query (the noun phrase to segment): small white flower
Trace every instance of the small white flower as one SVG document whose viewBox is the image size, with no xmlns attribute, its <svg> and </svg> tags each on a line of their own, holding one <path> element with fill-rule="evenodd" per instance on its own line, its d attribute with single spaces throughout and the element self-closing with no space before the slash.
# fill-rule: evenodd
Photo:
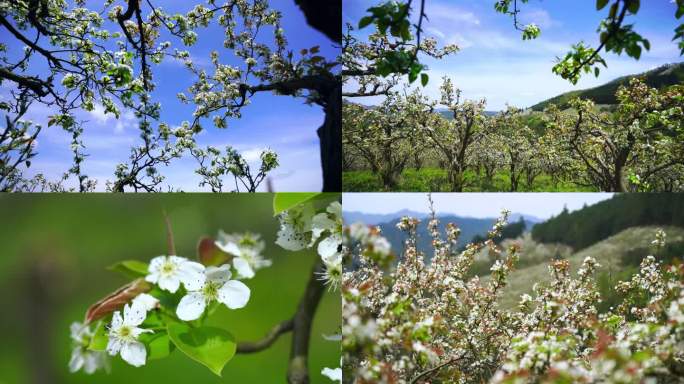
<svg viewBox="0 0 684 384">
<path fill-rule="evenodd" d="M 147 311 L 154 309 L 158 304 L 159 300 L 154 297 L 150 295 L 145 293 L 141 293 L 132 300 L 131 305 L 139 305 Z"/>
<path fill-rule="evenodd" d="M 342 243 L 342 208 L 340 203 L 336 201 L 329 205 L 325 213 L 320 213 L 314 216 L 312 222 L 312 244 L 325 233 L 329 234 L 319 242 L 317 250 L 322 259 L 327 263 L 331 260 L 336 258 L 339 253 L 339 249 Z"/>
<path fill-rule="evenodd" d="M 109 341 L 107 347 L 107 352 L 113 356 L 120 353 L 123 360 L 134 366 L 138 367 L 144 365 L 146 361 L 146 350 L 144 344 L 138 341 L 138 337 L 143 333 L 153 331 L 137 327 L 145 320 L 146 314 L 145 307 L 140 303 L 135 303 L 130 306 L 126 304 L 123 311 L 123 319 L 119 311 L 114 312 L 111 325 L 109 331 Z"/>
<path fill-rule="evenodd" d="M 227 234 L 219 230 L 218 238 L 215 242 L 216 246 L 223 251 L 234 256 L 233 261 L 233 267 L 238 271 L 238 278 L 250 278 L 254 277 L 256 271 L 262 268 L 271 266 L 271 260 L 264 259 L 261 253 L 264 249 L 265 245 L 258 234 L 244 233 L 246 234 Z"/>
<path fill-rule="evenodd" d="M 248 302 L 250 295 L 250 289 L 242 282 L 235 280 L 230 280 L 231 276 L 230 267 L 227 263 L 219 267 L 207 267 L 205 272 L 206 276 L 205 282 L 196 290 L 189 291 L 181 300 L 177 308 L 176 313 L 179 319 L 186 321 L 198 319 L 202 314 L 209 303 L 215 300 L 226 305 L 229 309 L 235 309 L 244 307 Z"/>
<path fill-rule="evenodd" d="M 93 335 L 93 333 L 88 325 L 75 322 L 71 324 L 70 331 L 74 346 L 69 363 L 69 369 L 71 373 L 76 372 L 82 368 L 88 374 L 94 373 L 97 369 L 102 368 L 108 369 L 108 361 L 106 355 L 103 351 L 94 351 L 88 349 Z"/>
<path fill-rule="evenodd" d="M 277 237 L 276 244 L 287 250 L 296 251 L 306 248 L 310 243 L 312 236 L 312 218 L 314 214 L 314 208 L 309 204 L 305 204 L 285 211 L 279 214 L 280 228 Z"/>
<path fill-rule="evenodd" d="M 187 290 L 196 290 L 204 284 L 204 267 L 202 264 L 188 260 L 182 257 L 174 256 L 159 256 L 152 259 L 148 268 L 149 274 L 145 277 L 146 281 L 153 283 L 158 284 L 160 288 L 168 291 L 174 293 L 178 290 L 181 281 Z"/>
</svg>

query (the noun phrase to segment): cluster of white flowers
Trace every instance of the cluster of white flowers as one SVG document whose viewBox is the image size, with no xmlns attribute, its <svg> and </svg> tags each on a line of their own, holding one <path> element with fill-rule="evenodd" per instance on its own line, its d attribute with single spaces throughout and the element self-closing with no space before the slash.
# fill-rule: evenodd
<svg viewBox="0 0 684 384">
<path fill-rule="evenodd" d="M 276 243 L 286 250 L 296 251 L 312 247 L 317 244 L 317 251 L 325 267 L 325 271 L 322 274 L 322 279 L 333 288 L 338 287 L 341 281 L 342 269 L 342 205 L 336 201 L 329 204 L 325 212 L 316 214 L 313 205 L 304 203 L 279 214 L 280 226 Z"/>
<path fill-rule="evenodd" d="M 228 234 L 220 231 L 214 243 L 216 247 L 229 256 L 230 263 L 217 266 L 207 266 L 176 255 L 154 257 L 147 267 L 147 274 L 140 281 L 148 286 L 143 291 L 150 291 L 153 283 L 161 290 L 176 294 L 181 288 L 185 291 L 174 312 L 179 320 L 190 321 L 200 319 L 210 305 L 215 302 L 225 305 L 228 309 L 237 309 L 246 306 L 251 294 L 250 289 L 238 279 L 249 279 L 254 277 L 257 270 L 271 265 L 271 261 L 264 259 L 262 255 L 265 245 L 257 233 Z M 145 345 L 140 339 L 141 334 L 155 332 L 145 326 L 148 313 L 160 307 L 159 299 L 145 292 L 138 294 L 123 305 L 122 311 L 114 311 L 108 326 L 100 322 L 94 327 L 105 329 L 102 333 L 107 341 L 105 350 L 90 349 L 96 332 L 87 324 L 74 323 L 71 327 L 71 335 L 74 345 L 69 367 L 72 372 L 82 369 L 89 374 L 101 368 L 108 368 L 107 352 L 110 356 L 120 355 L 123 360 L 132 365 L 138 367 L 146 364 L 147 352 Z"/>
</svg>

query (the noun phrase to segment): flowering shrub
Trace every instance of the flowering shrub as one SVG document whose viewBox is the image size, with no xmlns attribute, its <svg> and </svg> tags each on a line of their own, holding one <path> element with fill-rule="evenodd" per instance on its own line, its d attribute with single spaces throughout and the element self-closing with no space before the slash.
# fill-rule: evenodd
<svg viewBox="0 0 684 384">
<path fill-rule="evenodd" d="M 497 302 L 506 288 L 508 277 L 520 255 L 515 244 L 503 250 L 494 241 L 505 224 L 508 213 L 504 211 L 482 243 L 469 244 L 460 252 L 456 246 L 459 234 L 458 226 L 449 223 L 444 234 L 439 231 L 434 209 L 427 225 L 432 237 L 433 253 L 427 263 L 424 254 L 416 248 L 416 230 L 420 220 L 404 217 L 396 226 L 407 233 L 403 252 L 395 255 L 377 228 L 354 223 L 345 229 L 345 252 L 353 262 L 353 268 L 343 274 L 343 324 L 342 333 L 344 381 L 358 383 L 428 383 L 433 382 L 466 383 L 482 382 L 501 383 L 631 383 L 649 379 L 675 383 L 684 368 L 684 266 L 662 267 L 652 255 L 644 258 L 639 272 L 631 281 L 619 283 L 617 289 L 625 295 L 622 304 L 606 313 L 598 313 L 596 305 L 601 299 L 592 277 L 599 263 L 591 257 L 586 258 L 576 275 L 571 274 L 567 260 L 553 261 L 549 267 L 553 280 L 548 284 L 535 284 L 532 295 L 523 294 L 517 308 L 501 308 Z M 469 270 L 477 253 L 486 250 L 495 257 L 489 278 L 470 277 Z M 661 247 L 665 238 L 659 231 L 653 246 Z"/>
<path fill-rule="evenodd" d="M 311 322 L 324 289 L 323 279 L 333 288 L 339 286 L 342 270 L 340 249 L 342 241 L 341 205 L 332 199 L 339 195 L 317 194 L 277 194 L 273 203 L 280 226 L 276 243 L 288 251 L 315 247 L 319 255 L 309 285 L 293 318 L 276 325 L 264 339 L 256 342 L 238 343 L 229 330 L 206 325 L 206 321 L 221 305 L 235 311 L 248 305 L 251 293 L 247 281 L 255 277 L 259 270 L 271 266 L 271 261 L 263 256 L 266 244 L 259 234 L 247 232 L 230 234 L 219 231 L 216 238 L 202 237 L 198 244 L 198 261 L 175 255 L 172 235 L 169 228 L 169 253 L 151 259 L 149 263 L 136 260 L 126 260 L 113 265 L 110 269 L 132 276 L 134 280 L 91 306 L 87 311 L 83 323 L 73 322 L 71 329 L 73 349 L 69 367 L 72 372 L 82 370 L 90 374 L 100 369 L 109 370 L 110 358 L 118 355 L 127 363 L 136 367 L 144 366 L 149 360 L 164 358 L 176 349 L 220 375 L 224 365 L 238 353 L 256 352 L 268 348 L 282 333 L 293 332 L 293 349 L 299 349 L 301 342 L 308 346 Z M 288 377 L 292 383 L 309 382 L 305 356 L 292 355 Z M 341 368 L 327 368 L 321 373 L 334 380 L 341 380 Z M 329 336 L 330 341 L 339 341 L 340 336 Z"/>
</svg>

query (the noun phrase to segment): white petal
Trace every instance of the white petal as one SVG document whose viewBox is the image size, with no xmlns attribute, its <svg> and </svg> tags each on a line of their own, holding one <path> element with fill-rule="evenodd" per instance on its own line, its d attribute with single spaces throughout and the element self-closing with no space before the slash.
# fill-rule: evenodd
<svg viewBox="0 0 684 384">
<path fill-rule="evenodd" d="M 147 312 L 145 308 L 142 303 L 138 302 L 136 303 L 132 303 L 132 305 L 124 305 L 124 324 L 131 326 L 136 326 L 140 324 L 145 320 Z"/>
<path fill-rule="evenodd" d="M 92 374 L 98 369 L 99 365 L 99 358 L 100 352 L 88 351 L 85 353 L 84 360 L 85 358 L 84 371 L 88 374 Z"/>
<path fill-rule="evenodd" d="M 342 372 L 341 368 L 329 369 L 331 368 L 324 368 L 321 373 L 325 376 L 329 378 L 334 381 L 337 381 L 342 382 Z"/>
<path fill-rule="evenodd" d="M 148 271 L 152 274 L 157 273 L 161 270 L 162 266 L 166 260 L 166 256 L 158 256 L 153 258 L 150 262 L 148 266 Z"/>
<path fill-rule="evenodd" d="M 342 339 L 342 335 L 340 334 L 327 335 L 323 334 L 323 338 L 328 341 L 341 341 Z"/>
<path fill-rule="evenodd" d="M 339 246 L 341 245 L 341 238 L 336 234 L 332 234 L 319 242 L 317 250 L 319 254 L 323 260 L 327 260 L 334 256 L 338 253 Z"/>
<path fill-rule="evenodd" d="M 205 309 L 206 305 L 206 301 L 203 295 L 199 292 L 190 292 L 181 299 L 177 308 L 176 313 L 179 319 L 186 321 L 195 320 L 201 316 Z"/>
<path fill-rule="evenodd" d="M 166 276 L 164 277 L 160 277 L 158 284 L 160 288 L 168 291 L 172 293 L 175 293 L 178 289 L 180 285 L 180 279 L 176 276 Z"/>
<path fill-rule="evenodd" d="M 84 332 L 89 331 L 88 327 L 83 324 L 78 322 L 75 322 L 70 325 L 70 335 L 73 340 L 79 342 L 80 344 Z"/>
<path fill-rule="evenodd" d="M 235 256 L 239 256 L 241 253 L 240 249 L 236 243 L 232 242 L 221 242 L 217 240 L 214 244 L 220 249 L 224 252 Z"/>
<path fill-rule="evenodd" d="M 250 265 L 246 260 L 242 258 L 237 257 L 233 259 L 233 265 L 237 271 L 240 278 L 246 278 L 248 279 L 254 277 L 255 275 L 254 271 Z"/>
<path fill-rule="evenodd" d="M 108 343 L 106 350 L 112 356 L 113 356 L 119 353 L 120 349 L 121 349 L 122 343 L 118 338 L 114 337 L 110 337 Z"/>
<path fill-rule="evenodd" d="M 81 347 L 75 347 L 72 352 L 72 354 L 69 363 L 69 369 L 71 373 L 78 371 L 84 364 L 84 358 L 83 356 Z"/>
<path fill-rule="evenodd" d="M 158 282 L 160 275 L 158 272 L 153 272 L 155 273 L 151 273 L 145 276 L 145 280 L 151 283 L 155 284 Z"/>
<path fill-rule="evenodd" d="M 327 212 L 332 214 L 336 217 L 334 218 L 340 219 L 342 216 L 342 206 L 338 201 L 334 201 L 326 208 Z"/>
<path fill-rule="evenodd" d="M 137 367 L 141 366 L 145 364 L 146 356 L 146 351 L 145 347 L 142 343 L 138 342 L 131 342 L 123 345 L 121 349 L 121 355 L 122 359 L 132 365 Z"/>
<path fill-rule="evenodd" d="M 312 230 L 317 230 L 317 229 L 321 231 L 326 230 L 334 230 L 336 227 L 336 222 L 329 218 L 328 214 L 324 213 L 319 213 L 314 216 L 312 222 Z"/>
<path fill-rule="evenodd" d="M 169 260 L 174 264 L 179 265 L 189 260 L 186 258 L 174 255 L 170 255 L 172 256 L 168 256 Z"/>
<path fill-rule="evenodd" d="M 155 308 L 159 302 L 159 300 L 154 297 L 150 295 L 145 293 L 141 293 L 132 300 L 132 304 L 136 304 L 136 303 L 140 305 L 147 311 L 149 311 Z"/>
<path fill-rule="evenodd" d="M 198 290 L 204 285 L 205 281 L 205 268 L 202 264 L 195 262 L 189 261 L 185 261 L 178 267 L 178 277 L 188 291 Z"/>
<path fill-rule="evenodd" d="M 132 327 L 134 328 L 131 328 L 131 335 L 135 338 L 137 339 L 140 334 L 145 333 L 154 333 L 154 331 L 153 330 L 136 327 Z"/>
<path fill-rule="evenodd" d="M 226 305 L 228 308 L 235 309 L 244 307 L 248 302 L 250 295 L 250 290 L 243 282 L 232 280 L 224 284 L 218 291 L 218 301 Z"/>
<path fill-rule="evenodd" d="M 205 274 L 208 281 L 220 283 L 224 283 L 230 280 L 231 275 L 230 264 L 224 264 L 216 268 L 212 266 L 206 268 Z"/>
<path fill-rule="evenodd" d="M 115 311 L 112 317 L 111 328 L 114 329 L 121 328 L 119 327 L 123 324 L 123 320 L 119 311 Z"/>
<path fill-rule="evenodd" d="M 287 250 L 293 251 L 297 251 L 305 248 L 308 244 L 307 238 L 301 234 L 296 232 L 290 227 L 282 227 L 279 231 L 277 235 L 277 239 L 275 243 L 283 248 Z"/>
</svg>

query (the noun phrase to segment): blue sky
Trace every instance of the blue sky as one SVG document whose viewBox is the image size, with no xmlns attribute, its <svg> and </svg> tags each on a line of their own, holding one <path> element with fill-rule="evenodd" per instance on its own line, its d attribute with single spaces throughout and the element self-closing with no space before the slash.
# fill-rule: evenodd
<svg viewBox="0 0 684 384">
<path fill-rule="evenodd" d="M 674 17 L 675 5 L 669 0 L 656 0 L 642 1 L 638 15 L 627 19 L 626 23 L 635 25 L 635 29 L 652 43 L 651 52 L 644 52 L 639 62 L 624 55 L 605 54 L 608 65 L 597 79 L 592 75 L 584 76 L 575 87 L 551 72 L 555 57 L 565 55 L 571 45 L 582 40 L 595 48 L 599 38 L 595 32 L 601 19 L 607 14 L 607 8 L 600 13 L 595 11 L 595 0 L 531 0 L 522 7 L 523 11 L 520 16 L 522 23 L 536 23 L 543 30 L 539 39 L 522 42 L 519 32 L 513 29 L 511 17 L 494 12 L 494 0 L 427 0 L 426 11 L 430 21 L 424 25 L 425 34 L 436 38 L 440 44 L 455 43 L 460 46 L 461 52 L 441 60 L 423 59 L 429 67 L 430 81 L 426 90 L 429 95 L 438 99 L 441 76 L 448 75 L 463 92 L 463 97 L 474 99 L 486 98 L 488 102 L 487 110 L 502 110 L 507 103 L 520 107 L 527 107 L 563 92 L 600 85 L 620 76 L 637 73 L 668 63 L 684 61 L 672 39 L 677 23 Z M 378 0 L 343 0 L 343 20 L 356 26 L 368 7 L 377 4 Z M 377 99 L 365 99 L 365 103 L 375 103 Z M 366 34 L 372 29 L 368 27 L 360 32 Z"/>
<path fill-rule="evenodd" d="M 323 123 L 324 115 L 321 107 L 304 105 L 302 99 L 261 93 L 252 98 L 252 104 L 244 108 L 242 118 L 229 120 L 227 129 L 218 130 L 206 120 L 203 125 L 206 129 L 197 137 L 200 145 L 233 146 L 258 167 L 258 155 L 263 148 L 269 147 L 278 153 L 281 165 L 270 174 L 275 191 L 319 191 L 322 187 L 318 138 L 315 131 Z M 106 179 L 112 180 L 116 163 L 127 161 L 130 146 L 139 142 L 137 122 L 131 112 L 124 112 L 119 120 L 110 115 L 104 115 L 100 107 L 92 112 L 80 111 L 76 116 L 87 121 L 83 138 L 89 155 L 83 166 L 84 173 L 99 180 L 97 190 L 104 190 Z M 47 128 L 47 116 L 55 112 L 42 105 L 35 105 L 25 117 L 42 124 L 44 128 L 38 139 L 38 155 L 27 175 L 43 172 L 50 180 L 56 180 L 71 166 L 70 137 L 56 127 Z M 193 79 L 190 73 L 179 63 L 167 60 L 153 68 L 157 88 L 154 92 L 154 99 L 162 103 L 162 121 L 178 126 L 183 120 L 192 120 L 193 105 L 182 105 L 176 98 L 176 94 L 187 89 Z M 283 12 L 282 24 L 291 49 L 296 52 L 317 45 L 321 47 L 321 54 L 331 60 L 339 54 L 339 48 L 322 34 L 307 25 L 302 13 L 292 0 L 271 0 L 271 7 Z M 209 51 L 217 50 L 223 63 L 233 63 L 235 59 L 230 51 L 223 49 L 223 34 L 220 28 L 214 27 L 198 31 L 198 43 L 193 47 L 183 48 L 178 40 L 168 39 L 180 49 L 188 49 L 196 64 L 209 64 Z M 200 178 L 194 174 L 196 163 L 193 159 L 183 159 L 160 171 L 167 177 L 165 184 L 188 191 L 199 191 L 198 182 Z M 191 3 L 158 0 L 154 3 L 169 12 L 186 12 L 191 9 Z M 9 44 L 10 53 L 21 50 L 22 46 L 3 28 L 0 32 L 0 38 Z M 8 98 L 10 83 L 4 82 L 0 91 L 0 97 Z M 263 35 L 262 41 L 273 38 L 268 35 Z M 233 185 L 232 179 L 226 179 L 228 185 Z"/>
<path fill-rule="evenodd" d="M 432 197 L 438 214 L 451 213 L 463 217 L 486 218 L 497 217 L 503 208 L 515 213 L 531 215 L 542 219 L 546 219 L 561 212 L 565 206 L 571 211 L 611 198 L 613 193 L 433 193 Z M 356 211 L 371 214 L 387 214 L 406 209 L 418 212 L 428 212 L 428 202 L 426 193 L 343 193 L 343 209 L 348 212 Z"/>
</svg>

